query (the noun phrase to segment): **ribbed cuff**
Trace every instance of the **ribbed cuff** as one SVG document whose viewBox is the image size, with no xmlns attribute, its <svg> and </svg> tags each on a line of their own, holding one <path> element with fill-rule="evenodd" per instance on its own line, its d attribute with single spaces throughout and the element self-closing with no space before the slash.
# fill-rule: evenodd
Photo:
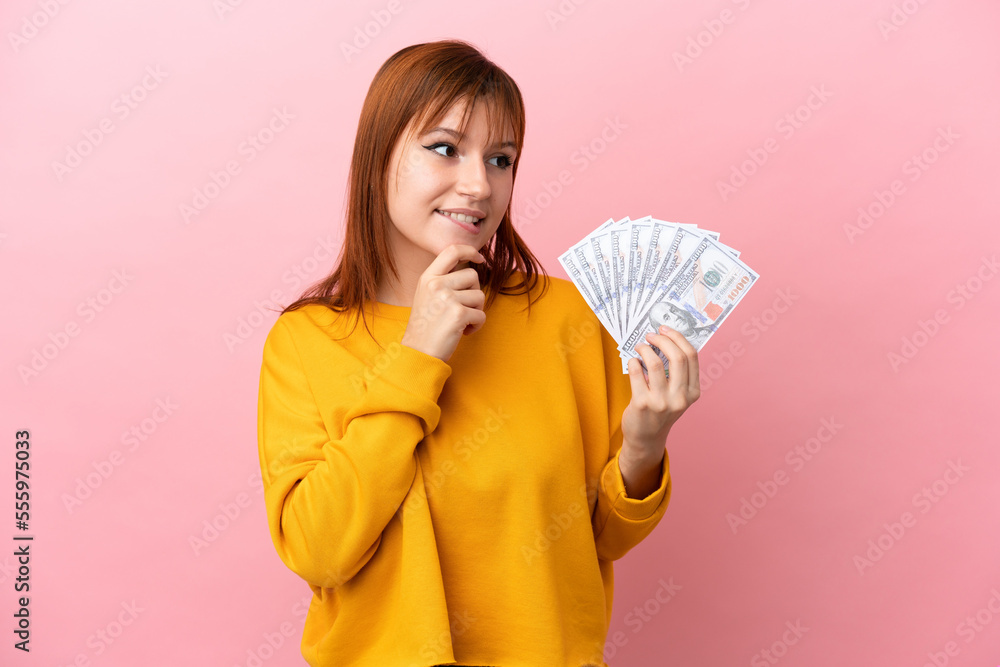
<svg viewBox="0 0 1000 667">
<path fill-rule="evenodd" d="M 641 521 L 652 516 L 665 498 L 669 482 L 669 467 L 666 452 L 664 454 L 660 470 L 660 486 L 644 499 L 633 499 L 627 495 L 620 466 L 621 448 L 612 460 L 614 465 L 607 467 L 602 483 L 604 484 L 609 497 L 614 499 L 613 511 L 627 519 L 635 521 Z"/>
</svg>

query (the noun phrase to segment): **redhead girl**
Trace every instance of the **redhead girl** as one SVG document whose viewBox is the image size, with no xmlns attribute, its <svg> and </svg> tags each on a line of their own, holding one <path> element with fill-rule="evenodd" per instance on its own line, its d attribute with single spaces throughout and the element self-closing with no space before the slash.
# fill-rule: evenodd
<svg viewBox="0 0 1000 667">
<path fill-rule="evenodd" d="M 664 330 L 636 348 L 650 374 L 634 358 L 623 375 L 616 344 L 570 281 L 546 275 L 511 223 L 511 195 L 523 148 L 525 117 L 521 93 L 511 77 L 465 41 L 443 41 L 406 47 L 389 58 L 375 75 L 361 112 L 351 165 L 345 237 L 335 271 L 283 311 L 266 338 L 260 379 L 258 441 L 270 536 L 282 562 L 307 583 L 313 593 L 300 648 L 313 666 L 420 667 L 447 665 L 518 667 L 606 667 L 605 644 L 612 612 L 613 565 L 655 528 L 667 507 L 671 486 L 665 446 L 671 427 L 699 395 L 697 352 L 680 333 Z M 669 360 L 669 379 L 652 345 Z"/>
</svg>

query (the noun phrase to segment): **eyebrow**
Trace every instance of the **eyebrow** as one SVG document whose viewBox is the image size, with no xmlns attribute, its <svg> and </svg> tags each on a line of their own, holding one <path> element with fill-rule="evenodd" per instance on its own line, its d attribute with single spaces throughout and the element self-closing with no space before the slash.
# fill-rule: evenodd
<svg viewBox="0 0 1000 667">
<path fill-rule="evenodd" d="M 460 140 L 465 136 L 461 133 L 452 129 L 444 127 L 437 127 L 427 131 L 425 134 L 429 134 L 440 131 L 455 137 Z M 508 141 L 497 144 L 493 145 L 500 148 L 510 147 L 516 149 L 516 144 L 512 141 Z"/>
</svg>

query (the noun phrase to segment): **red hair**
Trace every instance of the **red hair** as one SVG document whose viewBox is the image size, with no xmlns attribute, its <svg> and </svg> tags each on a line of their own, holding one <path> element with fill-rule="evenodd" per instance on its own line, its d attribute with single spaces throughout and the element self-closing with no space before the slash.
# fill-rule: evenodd
<svg viewBox="0 0 1000 667">
<path fill-rule="evenodd" d="M 370 86 L 360 116 L 349 175 L 345 237 L 335 271 L 305 291 L 300 298 L 283 309 L 282 314 L 310 303 L 320 303 L 337 312 L 352 311 L 364 318 L 363 303 L 376 300 L 380 281 L 390 273 L 399 279 L 389 240 L 390 219 L 387 206 L 387 171 L 394 147 L 411 120 L 415 118 L 414 129 L 424 131 L 434 126 L 460 100 L 467 101 L 461 131 L 479 99 L 485 101 L 489 143 L 508 129 L 513 133 L 518 157 L 522 150 L 525 128 L 525 114 L 522 96 L 514 80 L 472 45 L 456 39 L 407 46 L 390 57 L 377 72 Z M 527 294 L 530 314 L 531 294 L 539 278 L 543 276 L 543 293 L 548 284 L 548 275 L 513 227 L 510 203 L 495 234 L 480 251 L 487 261 L 469 264 L 477 271 L 486 299 L 484 310 L 490 306 L 498 294 Z M 519 284 L 506 285 L 516 271 L 525 273 Z M 515 180 L 520 158 L 510 167 Z"/>
</svg>

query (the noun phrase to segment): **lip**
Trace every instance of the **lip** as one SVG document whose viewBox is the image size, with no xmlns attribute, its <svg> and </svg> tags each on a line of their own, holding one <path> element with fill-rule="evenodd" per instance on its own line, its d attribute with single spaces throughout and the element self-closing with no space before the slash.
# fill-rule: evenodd
<svg viewBox="0 0 1000 667">
<path fill-rule="evenodd" d="M 467 215 L 479 219 L 486 217 L 485 213 L 479 210 L 474 209 L 456 208 L 450 209 L 437 209 L 450 213 L 454 213 Z"/>
<path fill-rule="evenodd" d="M 459 226 L 470 233 L 477 234 L 481 230 L 471 223 L 467 223 L 459 221 L 435 209 L 436 214 L 440 215 L 445 219 Z M 464 213 L 464 210 L 449 210 L 449 212 Z M 473 215 L 480 218 L 485 217 L 482 215 L 476 215 L 473 213 L 466 213 L 466 215 Z"/>
</svg>

